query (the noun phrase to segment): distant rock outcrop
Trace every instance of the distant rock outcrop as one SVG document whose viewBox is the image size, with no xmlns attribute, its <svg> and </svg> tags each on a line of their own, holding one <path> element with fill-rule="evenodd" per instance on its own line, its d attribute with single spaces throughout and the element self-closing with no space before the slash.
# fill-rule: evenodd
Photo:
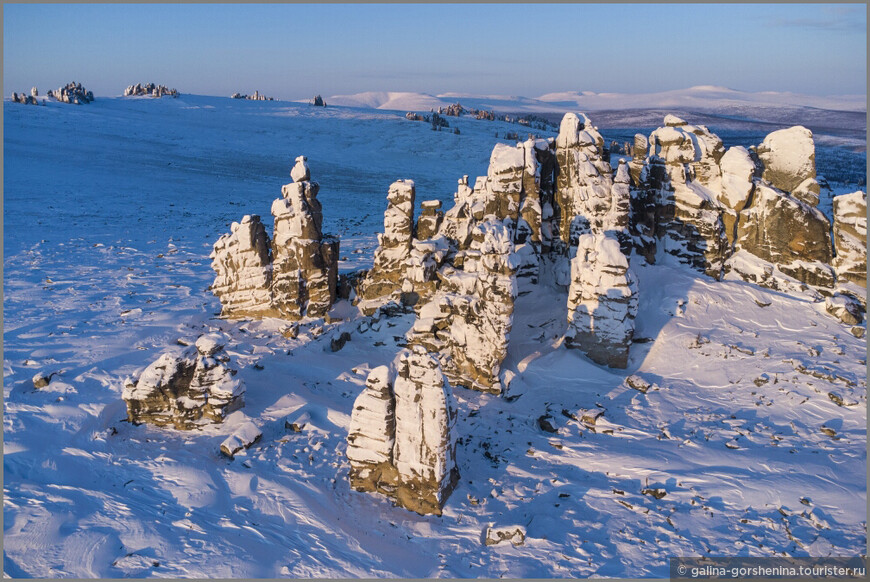
<svg viewBox="0 0 870 582">
<path fill-rule="evenodd" d="M 256 90 L 253 95 L 242 94 L 237 92 L 230 97 L 233 99 L 252 100 L 259 101 L 271 101 L 275 100 L 271 97 L 268 97 L 264 95 L 259 94 Z"/>
<path fill-rule="evenodd" d="M 218 334 L 207 334 L 199 338 L 194 345 L 183 350 L 166 352 L 144 370 L 136 382 L 128 381 L 123 389 L 123 397 L 127 405 L 129 421 L 135 423 L 147 422 L 160 426 L 170 425 L 180 429 L 191 429 L 202 424 L 222 422 L 226 416 L 244 405 L 245 384 L 234 378 L 236 371 L 229 366 L 230 356 L 224 351 L 225 339 Z"/>
<path fill-rule="evenodd" d="M 322 97 L 319 94 L 314 96 L 312 103 L 315 106 L 326 107 L 326 103 Z"/>
<path fill-rule="evenodd" d="M 38 95 L 38 91 L 36 87 L 31 88 L 31 94 L 29 95 L 22 93 L 21 94 L 14 92 L 12 93 L 11 98 L 12 102 L 23 104 L 30 104 L 37 105 L 40 103 L 37 99 Z"/>
<path fill-rule="evenodd" d="M 92 92 L 87 90 L 79 83 L 72 82 L 56 90 L 49 90 L 47 96 L 60 102 L 72 104 L 86 104 L 94 101 L 94 96 Z"/>
<path fill-rule="evenodd" d="M 275 221 L 274 232 L 271 242 L 258 216 L 246 216 L 241 223 L 233 223 L 231 233 L 223 235 L 215 244 L 211 255 L 213 268 L 217 274 L 212 290 L 222 302 L 222 316 L 236 318 L 273 316 L 296 320 L 304 316 L 325 317 L 335 300 L 338 286 L 339 239 L 322 233 L 322 207 L 316 197 L 319 190 L 318 183 L 310 180 L 310 170 L 304 156 L 299 156 L 290 173 L 295 182 L 282 186 L 282 197 L 273 202 L 272 211 Z"/>
<path fill-rule="evenodd" d="M 862 191 L 833 197 L 833 214 L 834 222 L 833 229 L 834 243 L 836 254 L 833 265 L 839 279 L 852 282 L 866 288 L 867 271 L 866 260 L 867 236 L 867 212 L 866 193 Z"/>
<path fill-rule="evenodd" d="M 351 418 L 347 454 L 352 467 L 349 476 L 353 489 L 380 492 L 394 499 L 398 505 L 421 514 L 441 514 L 443 506 L 456 484 L 459 476 L 455 460 L 456 438 L 454 432 L 456 409 L 437 360 L 418 347 L 415 351 L 404 351 L 397 357 L 395 381 L 391 382 L 389 368 L 377 367 L 370 373 L 364 390 L 356 400 Z"/>
<path fill-rule="evenodd" d="M 175 88 L 171 89 L 163 85 L 159 85 L 152 83 L 141 84 L 137 83 L 126 88 L 123 95 L 124 97 L 133 96 L 148 96 L 158 98 L 165 96 L 170 96 L 174 98 L 177 98 L 179 94 Z"/>
</svg>

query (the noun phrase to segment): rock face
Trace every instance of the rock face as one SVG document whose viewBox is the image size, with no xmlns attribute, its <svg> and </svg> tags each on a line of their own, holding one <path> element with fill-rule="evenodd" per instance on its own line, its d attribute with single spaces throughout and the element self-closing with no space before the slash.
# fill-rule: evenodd
<svg viewBox="0 0 870 582">
<path fill-rule="evenodd" d="M 833 265 L 839 279 L 853 282 L 866 288 L 867 270 L 866 264 L 867 232 L 867 214 L 866 193 L 862 191 L 833 197 L 833 212 L 834 222 L 833 229 L 836 254 Z"/>
<path fill-rule="evenodd" d="M 568 298 L 568 315 L 569 327 L 565 340 L 567 347 L 581 349 L 592 361 L 615 368 L 625 368 L 633 335 L 638 302 L 635 280 L 629 269 L 628 261 L 620 249 L 619 243 L 615 236 L 607 234 L 585 234 L 580 237 L 576 256 L 571 263 L 572 280 Z"/>
<path fill-rule="evenodd" d="M 832 259 L 832 246 L 830 234 L 830 224 L 825 216 L 816 208 L 788 194 L 760 183 L 755 189 L 752 202 L 749 207 L 741 212 L 737 229 L 736 247 L 777 265 L 780 270 L 802 282 L 819 287 L 832 287 L 835 283 L 833 270 L 829 265 Z"/>
<path fill-rule="evenodd" d="M 555 199 L 557 206 L 559 235 L 562 242 L 574 247 L 580 235 L 596 230 L 602 230 L 612 207 L 611 192 L 613 183 L 612 170 L 604 149 L 604 140 L 587 116 L 568 113 L 563 117 L 556 143 L 556 159 L 559 169 Z"/>
<path fill-rule="evenodd" d="M 408 344 L 421 346 L 431 353 L 438 353 L 445 376 L 453 384 L 487 392 L 502 393 L 504 386 L 501 377 L 501 364 L 506 355 L 512 325 L 514 304 L 517 294 L 516 272 L 517 264 L 509 227 L 502 221 L 490 220 L 476 226 L 469 249 L 458 252 L 452 266 L 447 266 L 438 273 L 441 284 L 439 291 L 420 310 L 418 319 L 408 334 Z"/>
<path fill-rule="evenodd" d="M 79 83 L 71 82 L 65 86 L 53 91 L 49 89 L 47 96 L 61 102 L 72 104 L 87 104 L 94 100 L 93 92 L 87 90 Z"/>
<path fill-rule="evenodd" d="M 339 238 L 322 233 L 322 208 L 316 197 L 320 186 L 310 179 L 310 170 L 304 156 L 299 156 L 291 172 L 294 182 L 282 187 L 282 197 L 273 202 L 272 213 L 275 219 L 274 235 L 271 242 L 258 216 L 245 216 L 240 223 L 233 223 L 231 233 L 223 235 L 215 244 L 211 255 L 213 268 L 217 275 L 212 289 L 222 303 L 222 316 L 235 318 L 272 316 L 296 320 L 305 316 L 324 317 L 335 301 L 338 284 Z"/>
<path fill-rule="evenodd" d="M 347 453 L 351 466 L 349 477 L 352 487 L 360 491 L 376 491 L 392 497 L 398 505 L 421 514 L 441 514 L 443 506 L 459 479 L 455 461 L 455 434 L 456 409 L 437 360 L 419 349 L 412 352 L 406 351 L 397 356 L 395 381 L 391 384 L 389 369 L 382 366 L 371 371 L 365 389 L 356 400 L 351 418 Z"/>
<path fill-rule="evenodd" d="M 191 429 L 202 424 L 222 422 L 227 415 L 243 406 L 245 388 L 242 381 L 232 378 L 237 372 L 228 366 L 230 359 L 224 350 L 224 338 L 216 334 L 208 334 L 199 338 L 194 345 L 180 352 L 170 351 L 163 354 L 154 362 L 146 368 L 135 383 L 127 382 L 123 392 L 123 398 L 127 404 L 129 422 L 137 423 L 147 422 L 162 426 L 171 425 L 179 429 Z"/>
<path fill-rule="evenodd" d="M 360 297 L 364 302 L 361 307 L 365 313 L 370 314 L 380 305 L 398 297 L 401 292 L 408 268 L 414 234 L 414 218 L 415 186 L 412 180 L 399 180 L 390 185 L 387 197 L 388 204 L 384 217 L 384 233 L 377 236 L 379 245 L 375 252 L 374 265 L 367 277 L 361 284 L 358 291 Z"/>
<path fill-rule="evenodd" d="M 235 318 L 268 316 L 273 314 L 271 286 L 272 282 L 271 249 L 271 242 L 264 226 L 257 215 L 245 215 L 239 223 L 233 223 L 229 234 L 223 234 L 215 244 L 211 253 L 212 267 L 217 274 L 211 289 L 221 302 L 222 306 L 221 316 Z"/>
<path fill-rule="evenodd" d="M 158 98 L 167 95 L 177 99 L 178 93 L 176 89 L 171 89 L 163 85 L 157 85 L 153 83 L 139 84 L 137 83 L 126 88 L 123 95 L 124 97 L 133 96 L 148 96 Z"/>
</svg>

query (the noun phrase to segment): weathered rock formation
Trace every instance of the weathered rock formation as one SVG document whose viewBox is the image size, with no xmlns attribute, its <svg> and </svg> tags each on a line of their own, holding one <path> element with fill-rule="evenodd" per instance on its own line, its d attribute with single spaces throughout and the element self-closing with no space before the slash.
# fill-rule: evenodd
<svg viewBox="0 0 870 582">
<path fill-rule="evenodd" d="M 178 93 L 176 89 L 171 89 L 163 85 L 159 85 L 152 83 L 141 84 L 137 83 L 126 88 L 123 95 L 124 97 L 133 96 L 148 96 L 156 98 L 159 98 L 167 95 L 177 99 Z"/>
<path fill-rule="evenodd" d="M 488 392 L 501 393 L 504 389 L 501 373 L 501 364 L 506 355 L 513 318 L 513 308 L 517 293 L 516 271 L 517 267 L 511 229 L 503 222 L 492 219 L 477 226 L 473 233 L 470 248 L 457 253 L 452 266 L 446 265 L 438 274 L 441 284 L 438 292 L 420 309 L 418 318 L 408 334 L 408 344 L 423 346 L 429 353 L 438 354 L 445 375 L 452 384 Z"/>
<path fill-rule="evenodd" d="M 61 102 L 72 104 L 87 104 L 94 100 L 94 96 L 92 92 L 87 90 L 79 83 L 72 82 L 56 90 L 49 90 L 47 96 Z"/>
<path fill-rule="evenodd" d="M 15 92 L 12 93 L 11 98 L 12 102 L 23 104 L 29 104 L 38 105 L 39 101 L 35 98 L 39 95 L 35 87 L 31 90 L 31 95 L 27 95 L 23 93 L 20 94 Z"/>
<path fill-rule="evenodd" d="M 375 252 L 374 265 L 358 289 L 358 293 L 362 301 L 360 308 L 369 315 L 381 304 L 397 299 L 402 290 L 408 268 L 414 234 L 414 218 L 415 186 L 412 180 L 399 180 L 390 185 L 387 197 L 388 205 L 384 215 L 384 233 L 377 236 L 379 245 Z"/>
<path fill-rule="evenodd" d="M 854 193 L 833 197 L 833 214 L 834 220 L 833 231 L 836 254 L 833 265 L 839 280 L 850 281 L 866 288 L 867 271 L 866 262 L 867 234 L 867 213 L 866 192 L 860 191 Z"/>
<path fill-rule="evenodd" d="M 625 368 L 633 335 L 638 303 L 636 282 L 629 268 L 628 260 L 622 252 L 617 238 L 610 234 L 584 234 L 579 238 L 577 253 L 571 264 L 572 280 L 568 297 L 568 317 L 569 327 L 564 341 L 568 347 L 581 349 L 589 358 L 597 363 L 615 368 Z"/>
<path fill-rule="evenodd" d="M 222 422 L 226 416 L 244 405 L 245 384 L 233 377 L 237 372 L 229 366 L 230 358 L 224 350 L 225 340 L 218 334 L 207 334 L 199 338 L 194 345 L 180 351 L 174 350 L 166 352 L 144 370 L 136 382 L 128 381 L 123 389 L 123 397 L 127 405 L 129 421 L 135 423 L 147 422 L 162 426 L 170 425 L 180 429 L 192 429 L 201 424 Z"/>
<path fill-rule="evenodd" d="M 220 451 L 226 456 L 232 459 L 235 455 L 241 451 L 249 448 L 254 444 L 259 441 L 262 436 L 260 429 L 252 422 L 249 421 L 244 423 L 234 430 L 232 434 L 223 441 L 220 446 Z"/>
<path fill-rule="evenodd" d="M 245 215 L 239 223 L 233 223 L 229 234 L 223 234 L 215 244 L 211 254 L 213 270 L 218 274 L 211 288 L 222 304 L 222 317 L 260 317 L 273 315 L 272 298 L 272 277 L 271 242 L 264 226 L 258 215 Z"/>
<path fill-rule="evenodd" d="M 559 232 L 561 240 L 571 247 L 575 246 L 580 235 L 596 230 L 602 230 L 612 207 L 611 190 L 613 183 L 612 169 L 604 147 L 603 138 L 586 115 L 569 113 L 563 117 L 556 143 L 556 159 L 559 168 L 555 198 L 557 205 Z"/>
<path fill-rule="evenodd" d="M 801 125 L 772 132 L 763 141 L 756 151 L 764 167 L 762 178 L 775 188 L 785 192 L 794 193 L 803 185 L 801 190 L 814 195 L 814 202 L 803 200 L 815 206 L 818 202 L 819 186 L 817 182 L 812 185 L 816 178 L 814 141 L 811 131 Z M 807 180 L 811 183 L 804 184 Z"/>
<path fill-rule="evenodd" d="M 215 244 L 211 255 L 213 268 L 217 275 L 212 289 L 222 303 L 222 316 L 235 318 L 273 316 L 296 320 L 305 316 L 324 317 L 335 301 L 338 285 L 339 238 L 322 234 L 322 208 L 316 197 L 319 190 L 317 182 L 310 181 L 310 170 L 304 156 L 299 156 L 291 172 L 293 182 L 282 187 L 282 197 L 273 202 L 272 211 L 275 221 L 273 237 L 271 242 L 258 216 L 245 216 L 241 223 L 233 223 L 231 233 L 223 235 Z"/>
<path fill-rule="evenodd" d="M 830 224 L 825 216 L 816 208 L 786 193 L 760 183 L 755 188 L 751 205 L 741 212 L 737 228 L 736 247 L 776 265 L 778 269 L 800 281 L 816 287 L 833 287 L 835 280 L 834 272 L 830 265 L 832 258 L 832 246 L 830 234 Z"/>
<path fill-rule="evenodd" d="M 442 508 L 458 480 L 458 472 L 455 461 L 455 434 L 456 409 L 437 360 L 420 349 L 400 353 L 396 363 L 397 373 L 392 383 L 388 367 L 376 368 L 370 373 L 364 390 L 355 402 L 351 418 L 347 453 L 351 466 L 349 476 L 352 487 L 360 491 L 376 491 L 392 497 L 398 505 L 421 514 L 441 514 Z"/>
<path fill-rule="evenodd" d="M 261 95 L 257 90 L 253 95 L 242 94 L 237 92 L 230 97 L 233 99 L 254 100 L 261 101 L 271 101 L 275 100 L 271 97 L 266 97 L 265 95 Z"/>
</svg>

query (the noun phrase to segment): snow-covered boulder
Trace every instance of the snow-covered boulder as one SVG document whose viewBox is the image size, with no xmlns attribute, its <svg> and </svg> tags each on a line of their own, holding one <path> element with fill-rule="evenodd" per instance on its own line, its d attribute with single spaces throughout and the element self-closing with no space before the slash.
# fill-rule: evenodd
<svg viewBox="0 0 870 582">
<path fill-rule="evenodd" d="M 272 275 L 270 241 L 264 226 L 257 215 L 245 215 L 240 222 L 231 224 L 231 233 L 222 235 L 215 244 L 210 255 L 212 268 L 217 274 L 211 289 L 222 303 L 221 316 L 234 318 L 267 316 L 273 313 L 271 290 Z"/>
<path fill-rule="evenodd" d="M 349 429 L 347 455 L 351 465 L 349 476 L 353 488 L 360 491 L 373 491 L 389 495 L 401 506 L 421 514 L 440 514 L 444 504 L 459 478 L 455 460 L 455 435 L 456 407 L 437 360 L 418 347 L 413 351 L 402 351 L 395 362 L 397 373 L 393 382 L 389 368 L 382 366 L 374 369 L 367 378 L 366 387 L 355 402 Z"/>
<path fill-rule="evenodd" d="M 421 241 L 430 239 L 437 235 L 445 214 L 441 209 L 442 203 L 440 200 L 428 200 L 421 203 L 421 215 L 417 218 L 416 233 L 416 238 Z"/>
<path fill-rule="evenodd" d="M 757 148 L 758 155 L 764 167 L 762 178 L 767 181 L 774 187 L 785 192 L 793 193 L 803 183 L 807 180 L 815 180 L 816 176 L 815 159 L 815 151 L 812 131 L 802 126 L 795 126 L 790 128 L 776 131 L 769 134 Z M 818 199 L 818 183 L 815 188 L 816 202 Z M 804 189 L 810 188 L 808 183 Z"/>
<path fill-rule="evenodd" d="M 580 237 L 576 256 L 571 263 L 571 282 L 568 299 L 568 329 L 565 340 L 567 347 L 581 349 L 592 361 L 615 368 L 625 368 L 634 332 L 634 322 L 638 307 L 637 287 L 626 257 L 621 251 L 618 240 L 610 234 L 587 234 Z"/>
<path fill-rule="evenodd" d="M 867 226 L 867 214 L 866 193 L 862 191 L 833 197 L 833 215 L 834 221 L 833 230 L 836 255 L 833 265 L 839 279 L 853 282 L 866 288 L 867 269 L 866 264 Z"/>
<path fill-rule="evenodd" d="M 311 177 L 310 168 L 307 163 L 307 156 L 299 156 L 295 159 L 295 163 L 290 173 L 293 182 L 299 182 L 310 181 Z"/>
<path fill-rule="evenodd" d="M 310 172 L 303 156 L 299 156 L 291 173 L 300 180 L 282 186 L 282 197 L 273 202 L 271 210 L 276 222 L 271 242 L 258 216 L 247 216 L 239 223 L 233 223 L 231 233 L 223 235 L 215 244 L 211 256 L 217 276 L 212 289 L 222 302 L 222 315 L 229 317 L 257 317 L 274 316 L 299 320 L 302 316 L 325 317 L 337 295 L 339 238 L 322 233 L 322 207 L 316 197 L 320 188 L 317 182 L 309 181 Z"/>
<path fill-rule="evenodd" d="M 832 246 L 830 232 L 830 224 L 825 216 L 817 208 L 799 200 L 787 193 L 760 183 L 755 188 L 751 205 L 740 213 L 737 229 L 736 247 L 774 264 L 783 272 L 802 282 L 818 287 L 832 287 L 834 283 L 834 274 L 830 264 L 832 260 Z"/>
<path fill-rule="evenodd" d="M 825 303 L 826 311 L 847 325 L 857 325 L 863 322 L 864 316 L 864 309 L 859 300 L 849 295 L 837 293 L 832 296 L 825 299 Z"/>
<path fill-rule="evenodd" d="M 258 427 L 252 422 L 249 421 L 242 424 L 234 430 L 232 434 L 223 441 L 220 446 L 220 451 L 226 456 L 232 459 L 239 452 L 250 447 L 261 439 L 262 433 Z"/>
<path fill-rule="evenodd" d="M 122 396 L 127 405 L 129 421 L 135 423 L 147 422 L 160 426 L 171 425 L 180 429 L 191 429 L 201 424 L 222 422 L 227 415 L 243 406 L 245 387 L 243 382 L 234 378 L 236 371 L 229 366 L 230 356 L 224 351 L 225 339 L 217 334 L 208 334 L 200 337 L 194 345 L 180 351 L 172 350 L 166 352 L 144 370 L 135 383 L 131 381 L 126 383 Z"/>
<path fill-rule="evenodd" d="M 415 186 L 413 180 L 399 180 L 390 185 L 387 197 L 388 204 L 384 217 L 384 233 L 378 235 L 379 245 L 375 252 L 373 267 L 359 287 L 358 292 L 362 301 L 360 306 L 364 313 L 372 314 L 378 306 L 396 298 L 401 292 L 405 274 L 411 254 L 412 243 L 414 236 L 414 218 Z"/>
<path fill-rule="evenodd" d="M 735 237 L 735 229 L 739 213 L 745 208 L 750 199 L 754 189 L 754 178 L 756 170 L 755 162 L 747 149 L 741 146 L 735 146 L 728 149 L 720 160 L 721 180 L 721 188 L 717 194 L 718 201 L 722 204 L 724 210 L 722 217 L 729 243 L 733 245 Z"/>
</svg>

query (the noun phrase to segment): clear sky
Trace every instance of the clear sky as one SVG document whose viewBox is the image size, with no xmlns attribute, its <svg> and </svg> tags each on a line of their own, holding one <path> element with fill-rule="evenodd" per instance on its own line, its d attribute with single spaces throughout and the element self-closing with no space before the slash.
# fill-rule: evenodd
<svg viewBox="0 0 870 582">
<path fill-rule="evenodd" d="M 646 93 L 713 84 L 746 91 L 787 91 L 817 95 L 866 94 L 866 4 L 327 4 L 140 4 L 66 5 L 4 4 L 4 95 L 38 86 L 43 91 L 76 80 L 99 95 L 119 95 L 126 86 L 137 82 L 158 82 L 188 93 L 215 95 L 258 91 L 283 100 L 371 91 L 451 92 L 535 96 L 560 91 Z"/>
</svg>

